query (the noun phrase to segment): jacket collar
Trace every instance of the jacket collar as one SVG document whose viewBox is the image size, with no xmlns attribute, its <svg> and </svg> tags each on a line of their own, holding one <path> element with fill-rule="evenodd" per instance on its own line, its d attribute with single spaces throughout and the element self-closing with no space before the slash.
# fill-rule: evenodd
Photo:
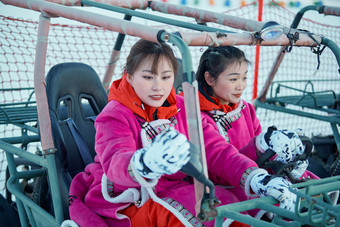
<svg viewBox="0 0 340 227">
<path fill-rule="evenodd" d="M 121 79 L 114 81 L 111 86 L 109 92 L 109 101 L 115 100 L 121 103 L 125 106 L 129 108 L 132 112 L 139 116 L 143 118 L 148 122 L 150 122 L 159 119 L 168 119 L 173 116 L 177 113 L 176 98 L 176 93 L 173 87 L 170 94 L 166 100 L 161 107 L 155 108 L 157 107 L 151 107 L 147 105 L 142 103 L 142 102 L 126 79 L 126 74 L 124 73 Z"/>
<path fill-rule="evenodd" d="M 233 104 L 229 105 L 225 104 L 221 104 L 220 100 L 217 98 L 210 96 L 202 86 L 199 86 L 199 95 L 200 107 L 201 111 L 206 111 L 219 110 L 224 112 L 225 113 L 231 112 L 231 111 L 235 110 L 238 105 L 239 104 Z"/>
</svg>

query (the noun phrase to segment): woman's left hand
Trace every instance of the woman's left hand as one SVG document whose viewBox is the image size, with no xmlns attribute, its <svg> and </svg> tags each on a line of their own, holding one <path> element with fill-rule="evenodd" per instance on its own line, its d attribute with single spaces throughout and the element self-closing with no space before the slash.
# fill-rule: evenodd
<svg viewBox="0 0 340 227">
<path fill-rule="evenodd" d="M 285 129 L 283 130 L 277 130 L 275 126 L 272 126 L 268 128 L 266 132 L 260 134 L 256 139 L 256 143 L 257 149 L 264 153 L 269 149 L 275 152 L 277 156 L 273 159 L 287 164 L 293 162 L 297 159 L 296 158 L 303 154 L 305 149 L 303 144 L 297 133 L 294 131 L 290 131 Z"/>
</svg>

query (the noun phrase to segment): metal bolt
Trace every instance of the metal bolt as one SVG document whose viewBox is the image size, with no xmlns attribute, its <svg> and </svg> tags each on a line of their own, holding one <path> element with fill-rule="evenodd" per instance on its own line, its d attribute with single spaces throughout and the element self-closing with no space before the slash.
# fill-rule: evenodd
<svg viewBox="0 0 340 227">
<path fill-rule="evenodd" d="M 164 41 L 168 42 L 169 40 L 169 34 L 165 34 L 164 37 Z"/>
</svg>

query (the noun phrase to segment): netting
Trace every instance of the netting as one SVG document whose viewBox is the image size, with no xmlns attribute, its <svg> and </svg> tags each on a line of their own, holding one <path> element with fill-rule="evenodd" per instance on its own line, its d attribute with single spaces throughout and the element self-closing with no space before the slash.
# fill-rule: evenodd
<svg viewBox="0 0 340 227">
<path fill-rule="evenodd" d="M 0 37 L 1 41 L 0 50 L 0 87 L 1 91 L 0 98 L 0 103 L 6 104 L 35 101 L 35 97 L 32 93 L 35 50 L 38 26 L 38 22 L 0 16 Z M 85 63 L 93 67 L 101 79 L 103 79 L 113 46 L 117 37 L 117 33 L 99 27 L 62 24 L 53 24 L 53 19 L 51 19 L 52 24 L 49 31 L 46 65 L 46 74 L 53 65 L 64 62 L 80 62 Z M 274 80 L 291 80 L 320 79 L 324 80 L 313 85 L 315 90 L 326 90 L 340 91 L 340 86 L 339 78 L 337 62 L 334 55 L 327 48 L 322 54 L 320 68 L 316 74 L 317 56 L 307 47 L 293 47 L 291 53 L 287 53 Z M 281 128 L 302 128 L 309 135 L 327 135 L 332 134 L 331 129 L 328 123 L 262 109 L 258 109 L 257 114 L 264 128 L 274 124 Z M 280 47 L 261 47 L 258 86 L 258 91 L 261 91 L 275 59 Z M 302 28 L 317 34 L 321 34 L 338 44 L 340 43 L 340 27 L 322 24 L 314 21 L 302 19 L 298 28 Z M 263 14 L 263 21 L 274 20 L 283 25 L 289 27 L 295 15 L 285 8 L 268 3 L 264 5 Z M 131 47 L 138 38 L 132 37 L 126 37 L 121 50 L 121 57 L 117 64 L 112 80 L 120 78 L 126 57 Z M 225 12 L 227 14 L 253 20 L 257 20 L 257 6 L 252 4 Z M 0 138 L 16 137 L 21 135 L 22 129 L 14 124 L 7 124 L 10 122 L 0 122 Z M 5 172 L 7 165 L 4 151 L 0 151 L 0 192 L 4 193 Z M 246 101 L 251 102 L 252 94 L 254 67 L 250 67 L 248 77 L 249 84 L 243 96 Z M 190 47 L 194 70 L 196 69 L 199 58 L 206 47 Z M 255 58 L 255 46 L 239 46 L 245 52 L 248 59 L 253 62 Z M 40 149 L 40 144 L 36 142 L 27 145 L 27 151 L 34 152 Z M 184 30 L 174 26 L 162 25 L 162 29 L 172 32 Z M 29 125 L 36 127 L 37 122 L 30 120 Z M 218 27 L 222 26 L 208 23 L 209 26 Z M 174 48 L 176 55 L 180 57 L 178 50 Z M 295 81 L 296 86 L 304 86 Z M 235 29 L 225 28 L 226 30 L 235 31 Z M 187 20 L 194 23 L 192 19 Z"/>
</svg>

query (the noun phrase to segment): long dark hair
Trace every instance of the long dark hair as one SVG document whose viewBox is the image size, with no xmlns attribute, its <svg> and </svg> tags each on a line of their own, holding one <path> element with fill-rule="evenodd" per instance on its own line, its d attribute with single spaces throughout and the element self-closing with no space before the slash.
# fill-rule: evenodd
<svg viewBox="0 0 340 227">
<path fill-rule="evenodd" d="M 177 71 L 177 61 L 174 55 L 173 51 L 170 46 L 165 43 L 159 43 L 151 42 L 146 40 L 140 39 L 133 45 L 128 56 L 126 61 L 125 70 L 128 74 L 132 75 L 143 62 L 146 58 L 147 59 L 152 56 L 153 60 L 151 71 L 155 75 L 157 72 L 158 64 L 161 58 L 164 57 L 168 60 L 173 69 L 175 76 Z"/>
<path fill-rule="evenodd" d="M 201 56 L 196 76 L 200 89 L 204 88 L 208 94 L 208 95 L 212 96 L 212 88 L 207 83 L 204 76 L 205 72 L 209 72 L 211 76 L 216 80 L 220 74 L 224 71 L 229 67 L 235 63 L 239 63 L 240 64 L 244 62 L 250 65 L 250 61 L 246 59 L 245 55 L 243 51 L 233 46 L 220 46 L 218 47 L 209 47 Z"/>
</svg>

